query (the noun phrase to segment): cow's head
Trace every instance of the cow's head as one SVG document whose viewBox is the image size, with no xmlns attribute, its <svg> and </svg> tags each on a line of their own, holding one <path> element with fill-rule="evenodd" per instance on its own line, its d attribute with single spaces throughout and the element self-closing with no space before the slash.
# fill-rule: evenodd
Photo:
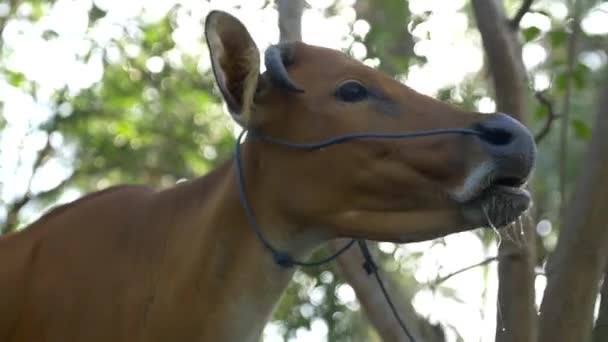
<svg viewBox="0 0 608 342">
<path fill-rule="evenodd" d="M 256 139 L 247 139 L 245 153 L 256 155 L 247 167 L 255 170 L 256 178 L 247 186 L 256 187 L 279 212 L 302 227 L 320 227 L 335 235 L 393 241 L 408 241 L 426 239 L 489 224 L 503 225 L 514 220 L 529 206 L 530 197 L 522 187 L 529 177 L 535 161 L 536 150 L 533 138 L 525 127 L 504 113 L 484 114 L 460 110 L 418 93 L 392 78 L 337 51 L 297 42 L 269 47 L 265 54 L 266 72 L 260 73 L 260 53 L 243 24 L 229 14 L 213 11 L 206 20 L 206 33 L 216 80 L 232 116 L 240 125 L 272 137 L 293 142 L 315 142 L 343 134 L 371 132 L 388 133 L 412 132 L 450 128 L 471 128 L 480 135 L 448 135 L 399 140 L 361 139 L 313 151 L 297 150 Z"/>
</svg>

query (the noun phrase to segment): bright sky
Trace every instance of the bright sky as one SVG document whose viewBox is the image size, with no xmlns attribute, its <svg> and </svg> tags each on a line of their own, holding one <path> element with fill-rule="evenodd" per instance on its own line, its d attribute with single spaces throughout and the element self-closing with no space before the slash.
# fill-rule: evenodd
<svg viewBox="0 0 608 342">
<path fill-rule="evenodd" d="M 200 70 L 207 70 L 210 66 L 206 48 L 202 43 L 202 19 L 212 9 L 224 9 L 241 18 L 261 49 L 278 40 L 277 13 L 272 7 L 261 9 L 265 1 L 261 0 L 172 0 L 156 1 L 134 0 L 96 0 L 95 4 L 109 13 L 88 31 L 87 12 L 92 4 L 92 0 L 58 0 L 48 15 L 35 25 L 23 20 L 12 21 L 6 28 L 2 39 L 11 52 L 6 59 L 6 66 L 39 83 L 37 99 L 10 85 L 0 76 L 0 102 L 4 102 L 4 116 L 8 123 L 0 136 L 0 200 L 9 201 L 26 190 L 35 152 L 45 145 L 47 137 L 35 129 L 52 114 L 48 100 L 53 91 L 67 85 L 73 93 L 90 86 L 99 80 L 103 71 L 100 54 L 95 52 L 87 63 L 81 59 L 90 49 L 89 38 L 103 45 L 122 35 L 121 25 L 136 31 L 136 21 L 151 22 L 158 20 L 176 3 L 183 4 L 177 15 L 178 26 L 173 34 L 177 47 L 165 55 L 151 58 L 146 65 L 152 71 L 160 71 L 166 63 L 179 66 L 180 55 L 186 54 L 200 57 Z M 410 10 L 415 14 L 431 11 L 430 19 L 417 26 L 412 33 L 418 40 L 414 51 L 429 60 L 424 66 L 413 66 L 403 78 L 404 82 L 418 91 L 432 95 L 445 86 L 456 86 L 482 68 L 483 57 L 478 32 L 470 30 L 467 16 L 462 10 L 466 0 L 409 0 Z M 456 289 L 457 301 L 438 293 L 423 289 L 413 299 L 417 310 L 432 321 L 455 327 L 466 341 L 492 341 L 494 335 L 497 285 L 496 266 L 493 262 L 486 268 L 476 268 L 449 279 L 444 285 Z M 496 254 L 496 245 L 485 251 L 479 239 L 472 232 L 447 236 L 442 243 L 428 242 L 398 246 L 388 243 L 379 245 L 386 252 L 397 250 L 396 257 L 419 251 L 423 255 L 417 264 L 409 268 L 419 282 L 425 283 Z M 349 27 L 352 23 L 356 34 L 365 35 L 369 29 L 369 24 L 356 18 L 352 5 L 355 0 L 339 0 L 339 15 L 329 18 L 324 17 L 323 10 L 332 4 L 334 0 L 308 0 L 310 8 L 305 11 L 303 19 L 303 37 L 307 43 L 346 50 L 353 42 Z M 32 190 L 37 191 L 52 187 L 68 174 L 72 148 L 64 145 L 61 136 L 52 136 L 50 141 L 56 146 L 62 146 L 65 155 L 46 164 L 40 174 L 32 180 Z M 591 11 L 581 24 L 587 34 L 608 34 L 608 2 Z M 313 323 L 310 330 L 302 329 L 292 341 L 322 341 L 326 339 L 328 325 L 318 318 Z M 523 48 L 525 66 L 532 68 L 545 60 L 548 52 L 541 44 L 531 43 Z M 534 25 L 545 31 L 551 29 L 551 23 L 544 15 L 528 14 L 522 20 L 523 27 Z M 354 308 L 358 308 L 352 287 L 344 285 L 337 292 L 338 299 Z M 590 53 L 581 58 L 593 71 L 606 63 L 606 55 Z M 540 1 L 556 18 L 563 18 L 568 12 L 561 3 Z M 280 341 L 281 325 L 275 322 L 268 325 L 264 335 L 266 341 Z M 494 110 L 494 101 L 484 97 L 478 104 L 479 110 L 488 112 Z M 351 47 L 356 58 L 366 59 L 366 47 L 360 44 Z M 549 86 L 549 77 L 540 75 L 535 78 L 535 87 L 542 89 Z M 321 301 L 325 295 L 312 287 L 309 295 L 313 304 Z M 49 29 L 56 31 L 59 38 L 46 41 L 40 38 L 42 32 Z M 61 200 L 68 201 L 79 195 L 73 190 Z M 542 277 L 536 282 L 539 293 L 545 287 Z M 139 48 L 131 45 L 126 52 L 136 55 Z M 25 14 L 32 9 L 23 4 L 18 11 Z M 7 12 L 6 4 L 0 4 L 0 16 Z M 455 341 L 454 333 L 448 329 L 448 341 Z M 299 274 L 295 281 L 306 282 L 305 275 Z M 545 221 L 541 227 L 545 232 L 548 226 Z M 116 61 L 121 57 L 114 51 Z"/>
</svg>

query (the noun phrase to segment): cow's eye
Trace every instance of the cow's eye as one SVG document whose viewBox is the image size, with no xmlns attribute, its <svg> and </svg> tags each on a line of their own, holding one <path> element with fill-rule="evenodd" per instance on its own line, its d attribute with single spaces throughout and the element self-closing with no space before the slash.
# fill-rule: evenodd
<svg viewBox="0 0 608 342">
<path fill-rule="evenodd" d="M 368 97 L 369 93 L 366 87 L 358 81 L 353 80 L 349 80 L 340 84 L 336 90 L 335 94 L 336 98 L 342 101 L 347 102 L 356 102 L 364 100 Z"/>
</svg>

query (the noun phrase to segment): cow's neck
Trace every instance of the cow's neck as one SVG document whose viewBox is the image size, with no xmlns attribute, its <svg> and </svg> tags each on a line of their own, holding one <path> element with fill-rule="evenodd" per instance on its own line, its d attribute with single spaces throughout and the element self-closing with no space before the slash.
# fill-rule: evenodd
<svg viewBox="0 0 608 342">
<path fill-rule="evenodd" d="M 220 334 L 207 336 L 224 340 L 256 341 L 273 308 L 292 277 L 294 270 L 279 267 L 255 235 L 245 217 L 238 193 L 236 170 L 236 165 L 233 159 L 208 176 L 193 182 L 188 186 L 204 197 L 191 229 L 195 231 L 184 235 L 195 256 L 192 260 L 191 269 L 192 273 L 187 282 L 198 287 L 204 319 L 205 333 Z M 245 149 L 243 166 L 249 201 L 261 229 L 274 246 L 288 252 L 295 257 L 304 258 L 323 241 L 322 237 L 304 233 L 300 227 L 282 217 L 264 187 L 262 173 L 254 159 Z"/>
</svg>

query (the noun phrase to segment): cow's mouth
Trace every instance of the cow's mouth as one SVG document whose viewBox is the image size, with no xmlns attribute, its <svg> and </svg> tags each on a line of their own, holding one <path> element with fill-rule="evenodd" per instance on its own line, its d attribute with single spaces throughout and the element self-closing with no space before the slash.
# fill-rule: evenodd
<svg viewBox="0 0 608 342">
<path fill-rule="evenodd" d="M 494 180 L 486 187 L 481 190 L 478 194 L 465 205 L 470 208 L 474 208 L 477 213 L 477 219 L 482 225 L 490 227 L 502 227 L 518 219 L 529 207 L 531 203 L 531 198 L 530 194 L 525 188 L 525 181 L 517 178 L 504 178 Z"/>
</svg>

